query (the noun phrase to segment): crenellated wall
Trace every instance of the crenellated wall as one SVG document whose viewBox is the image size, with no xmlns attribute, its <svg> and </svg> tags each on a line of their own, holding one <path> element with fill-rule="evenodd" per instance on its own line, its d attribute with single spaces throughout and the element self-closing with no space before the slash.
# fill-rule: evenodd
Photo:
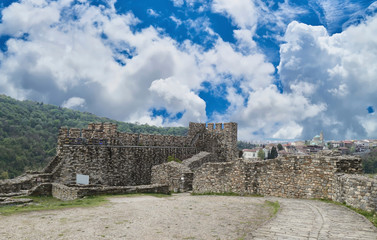
<svg viewBox="0 0 377 240">
<path fill-rule="evenodd" d="M 234 160 L 238 158 L 237 139 L 237 123 L 229 122 L 231 123 L 208 123 L 207 125 L 203 123 L 190 123 L 189 126 L 188 139 L 191 140 L 190 144 L 194 145 L 200 151 L 204 151 L 208 152 L 213 153 L 217 156 L 219 162 L 230 161 Z"/>
</svg>

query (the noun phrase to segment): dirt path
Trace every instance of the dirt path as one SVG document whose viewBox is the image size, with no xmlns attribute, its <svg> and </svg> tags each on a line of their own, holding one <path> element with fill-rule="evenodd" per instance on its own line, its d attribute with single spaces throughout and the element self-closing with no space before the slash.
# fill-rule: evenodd
<svg viewBox="0 0 377 240">
<path fill-rule="evenodd" d="M 373 239 L 377 239 L 377 229 L 363 217 L 351 211 L 344 207 L 317 201 L 274 198 L 234 197 L 222 196 L 191 196 L 187 194 L 178 194 L 171 197 L 159 198 L 149 196 L 127 197 L 116 197 L 110 198 L 110 203 L 99 207 L 70 209 L 27 213 L 9 216 L 0 216 L 0 239 L 159 239 Z M 281 209 L 276 217 L 267 222 L 272 210 L 264 204 L 266 200 L 279 201 Z"/>
<path fill-rule="evenodd" d="M 69 209 L 53 211 L 33 212 L 9 216 L 0 216 L 0 239 L 135 239 L 227 239 L 250 238 L 253 230 L 258 226 L 270 218 L 271 209 L 264 204 L 264 198 L 243 197 L 211 196 L 191 196 L 187 194 L 180 194 L 170 197 L 158 198 L 150 196 L 126 197 L 119 197 L 111 198 L 109 204 L 98 207 Z"/>
</svg>

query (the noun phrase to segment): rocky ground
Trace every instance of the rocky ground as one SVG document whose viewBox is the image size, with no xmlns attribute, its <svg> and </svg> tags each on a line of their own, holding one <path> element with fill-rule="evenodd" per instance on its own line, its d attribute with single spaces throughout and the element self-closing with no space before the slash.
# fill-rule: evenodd
<svg viewBox="0 0 377 240">
<path fill-rule="evenodd" d="M 192 196 L 188 194 L 178 194 L 170 197 L 157 198 L 150 196 L 122 197 L 111 197 L 109 203 L 98 207 L 32 212 L 7 216 L 0 216 L 0 239 L 254 239 L 377 239 L 377 229 L 363 217 L 341 206 L 316 201 L 274 198 L 250 197 L 210 196 Z M 281 208 L 277 216 L 271 219 L 272 209 L 265 204 L 266 200 L 280 202 Z"/>
</svg>

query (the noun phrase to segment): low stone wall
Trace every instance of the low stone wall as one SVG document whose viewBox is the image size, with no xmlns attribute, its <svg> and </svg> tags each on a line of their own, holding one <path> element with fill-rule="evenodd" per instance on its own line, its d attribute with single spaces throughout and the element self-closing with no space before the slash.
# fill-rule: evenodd
<svg viewBox="0 0 377 240">
<path fill-rule="evenodd" d="M 334 182 L 334 193 L 332 197 L 333 200 L 338 202 L 345 203 L 351 206 L 369 211 L 377 211 L 377 178 L 372 178 L 367 176 L 361 175 L 339 174 Z"/>
<path fill-rule="evenodd" d="M 78 197 L 78 190 L 75 188 L 69 187 L 65 185 L 56 183 L 53 183 L 52 186 L 52 196 L 55 198 L 66 201 L 71 200 L 77 199 Z"/>
<path fill-rule="evenodd" d="M 27 173 L 13 179 L 0 180 L 0 193 L 2 194 L 15 193 L 32 189 L 32 188 L 37 186 L 42 183 L 50 182 L 51 180 L 51 174 L 33 174 Z"/>
<path fill-rule="evenodd" d="M 158 184 L 169 185 L 169 190 L 173 192 L 183 192 L 188 191 L 192 189 L 193 174 L 190 169 L 186 166 L 182 164 L 175 162 L 170 162 L 162 164 L 152 167 L 151 182 L 153 184 Z"/>
<path fill-rule="evenodd" d="M 66 201 L 67 200 L 72 200 L 86 196 L 90 196 L 110 194 L 119 194 L 142 193 L 154 193 L 169 194 L 169 189 L 167 185 L 155 184 L 151 185 L 129 186 L 96 186 L 92 187 L 82 186 L 67 186 L 62 184 L 54 183 L 52 185 L 52 194 L 55 198 Z"/>
<path fill-rule="evenodd" d="M 51 196 L 52 194 L 52 184 L 50 183 L 43 183 L 35 187 L 29 191 L 29 196 Z"/>
<path fill-rule="evenodd" d="M 240 160 L 228 163 L 206 163 L 194 173 L 193 191 L 198 193 L 209 192 L 235 192 L 241 194 L 255 194 L 293 198 L 331 198 L 333 192 L 333 183 L 335 179 L 335 174 L 341 172 L 344 165 L 348 164 L 347 172 L 358 173 L 361 171 L 361 162 L 360 158 L 354 157 L 308 156 L 290 156 L 270 160 L 253 162 Z"/>
<path fill-rule="evenodd" d="M 194 175 L 193 188 L 193 192 L 198 193 L 223 193 L 232 192 L 241 194 L 245 194 L 247 189 L 245 178 L 244 164 L 240 161 L 234 161 L 236 162 L 213 163 L 207 163 L 197 170 Z"/>
<path fill-rule="evenodd" d="M 200 167 L 205 163 L 210 162 L 217 162 L 217 160 L 215 154 L 207 152 L 201 152 L 197 154 L 190 158 L 183 160 L 182 164 L 186 166 L 192 171 L 194 171 Z"/>
</svg>

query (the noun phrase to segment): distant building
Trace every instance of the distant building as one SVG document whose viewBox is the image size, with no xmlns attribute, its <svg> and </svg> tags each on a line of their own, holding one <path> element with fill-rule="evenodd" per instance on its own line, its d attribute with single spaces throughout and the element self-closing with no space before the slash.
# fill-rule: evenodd
<svg viewBox="0 0 377 240">
<path fill-rule="evenodd" d="M 245 159 L 251 159 L 258 158 L 257 154 L 258 150 L 256 149 L 243 149 L 243 153 L 242 158 Z"/>
<path fill-rule="evenodd" d="M 314 136 L 311 142 L 310 141 L 310 145 L 317 146 L 323 146 L 325 145 L 324 138 L 322 130 L 320 134 L 321 135 L 318 135 Z"/>
<path fill-rule="evenodd" d="M 245 159 L 257 159 L 258 157 L 258 151 L 261 149 L 263 150 L 265 155 L 265 159 L 267 159 L 269 150 L 265 148 L 253 148 L 255 149 L 243 149 L 243 153 L 242 158 Z"/>
</svg>

